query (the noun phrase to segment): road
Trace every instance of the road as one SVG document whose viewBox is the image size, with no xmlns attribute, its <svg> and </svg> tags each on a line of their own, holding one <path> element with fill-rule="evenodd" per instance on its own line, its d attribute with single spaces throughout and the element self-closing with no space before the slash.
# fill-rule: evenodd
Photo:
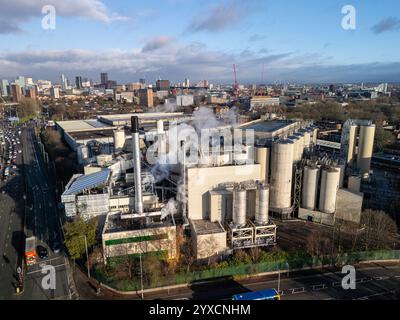
<svg viewBox="0 0 400 320">
<path fill-rule="evenodd" d="M 13 176 L 6 181 L 0 181 L 0 269 L 0 300 L 7 299 L 14 299 L 15 289 L 18 277 L 16 271 L 21 262 L 23 251 L 23 243 L 24 239 L 23 232 L 23 201 L 19 201 L 22 197 L 24 191 L 22 170 L 22 158 L 21 154 L 17 154 L 16 164 L 18 168 L 15 176 Z"/>
<path fill-rule="evenodd" d="M 29 128 L 22 132 L 21 137 L 21 141 L 23 148 L 23 152 L 24 166 L 26 170 L 26 181 L 28 190 L 28 204 L 26 214 L 26 226 L 25 231 L 27 237 L 35 236 L 39 244 L 47 248 L 49 253 L 49 258 L 40 260 L 35 266 L 28 267 L 25 279 L 23 299 L 68 299 L 71 297 L 70 284 L 71 280 L 68 276 L 68 261 L 63 253 L 56 254 L 52 252 L 51 245 L 56 241 L 60 243 L 62 241 L 61 228 L 55 196 L 53 187 L 51 188 L 45 166 L 39 154 L 39 150 L 35 147 L 33 130 Z M 46 273 L 42 274 L 42 265 L 51 265 L 55 267 L 56 273 L 56 288 L 47 290 L 43 289 L 42 280 Z"/>
<path fill-rule="evenodd" d="M 56 254 L 51 249 L 53 242 L 62 243 L 61 227 L 54 190 L 50 185 L 45 165 L 41 159 L 37 145 L 35 149 L 33 130 L 29 128 L 24 128 L 20 136 L 22 151 L 17 157 L 17 164 L 18 170 L 17 174 L 7 181 L 0 183 L 0 251 L 1 255 L 0 268 L 0 299 L 25 299 L 29 300 L 62 299 L 73 299 L 73 279 L 66 256 L 62 251 Z M 36 265 L 24 269 L 24 290 L 20 295 L 15 295 L 15 287 L 18 279 L 16 271 L 18 266 L 22 265 L 24 250 L 25 237 L 35 236 L 37 240 L 36 245 L 41 245 L 47 248 L 49 254 L 48 258 L 40 259 Z M 43 289 L 42 280 L 48 273 L 42 273 L 43 265 L 51 265 L 55 267 L 56 289 Z M 5 252 L 6 258 L 2 257 Z"/>
<path fill-rule="evenodd" d="M 344 290 L 341 286 L 341 282 L 343 278 L 341 271 L 319 272 L 317 270 L 304 272 L 293 274 L 281 274 L 280 289 L 282 292 L 282 300 L 372 300 L 376 299 L 391 300 L 398 300 L 400 296 L 400 268 L 399 264 L 374 264 L 372 265 L 365 265 L 356 267 L 356 290 Z M 180 299 L 199 300 L 229 300 L 235 294 L 273 288 L 278 289 L 278 275 L 247 279 L 238 281 L 232 280 L 223 280 L 219 282 L 209 283 L 202 283 L 193 285 L 188 288 L 184 288 L 145 294 L 144 298 L 149 299 L 182 300 Z M 130 296 L 130 299 L 140 299 L 139 294 L 134 297 Z"/>
</svg>

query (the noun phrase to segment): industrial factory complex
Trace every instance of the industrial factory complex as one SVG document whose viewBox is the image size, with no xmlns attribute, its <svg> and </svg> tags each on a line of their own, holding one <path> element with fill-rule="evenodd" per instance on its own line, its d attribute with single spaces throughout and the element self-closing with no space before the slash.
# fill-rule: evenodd
<svg viewBox="0 0 400 320">
<path fill-rule="evenodd" d="M 231 253 L 238 249 L 277 245 L 277 225 L 273 222 L 298 219 L 329 225 L 338 220 L 359 223 L 363 204 L 363 195 L 360 191 L 361 180 L 368 178 L 371 163 L 375 128 L 372 123 L 366 121 L 348 120 L 343 127 L 341 143 L 329 142 L 313 123 L 304 121 L 272 120 L 261 119 L 243 124 L 222 124 L 212 128 L 212 137 L 218 136 L 217 143 L 211 137 L 207 146 L 214 146 L 213 151 L 203 150 L 204 144 L 193 151 L 186 136 L 178 134 L 178 145 L 183 151 L 176 164 L 160 162 L 163 152 L 169 153 L 177 151 L 171 143 L 171 138 L 183 126 L 190 126 L 199 119 L 180 113 L 148 113 L 105 116 L 90 120 L 56 122 L 56 127 L 72 150 L 76 151 L 83 174 L 75 174 L 66 186 L 61 199 L 67 218 L 81 217 L 86 220 L 99 216 L 104 257 L 107 264 L 107 258 L 147 252 L 164 252 L 172 259 L 177 253 L 177 228 L 182 227 L 190 238 L 196 258 L 200 260 Z M 228 131 L 234 136 L 240 131 L 240 144 L 224 138 Z M 159 156 L 156 162 L 148 160 L 148 153 L 155 147 Z M 194 153 L 201 160 L 195 163 L 188 160 Z M 248 139 L 245 132 L 253 132 L 252 139 Z M 201 132 L 196 131 L 200 138 Z"/>
</svg>

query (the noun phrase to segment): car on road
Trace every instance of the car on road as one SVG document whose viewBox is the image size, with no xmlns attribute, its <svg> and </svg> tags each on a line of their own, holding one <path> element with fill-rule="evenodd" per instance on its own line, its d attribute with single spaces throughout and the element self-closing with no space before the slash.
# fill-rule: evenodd
<svg viewBox="0 0 400 320">
<path fill-rule="evenodd" d="M 48 250 L 44 247 L 40 245 L 39 244 L 36 248 L 37 253 L 40 259 L 44 259 L 48 258 Z"/>
</svg>

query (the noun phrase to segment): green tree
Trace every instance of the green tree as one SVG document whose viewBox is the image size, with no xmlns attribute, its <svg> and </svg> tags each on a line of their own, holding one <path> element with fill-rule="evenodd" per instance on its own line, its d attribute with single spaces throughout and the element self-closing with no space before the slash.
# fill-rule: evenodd
<svg viewBox="0 0 400 320">
<path fill-rule="evenodd" d="M 65 240 L 65 244 L 68 250 L 70 257 L 74 259 L 79 259 L 83 257 L 85 253 L 85 240 L 84 236 L 86 236 L 88 249 L 96 244 L 96 231 L 98 222 L 97 218 L 92 219 L 86 223 L 81 217 L 72 222 L 68 222 L 64 224 Z"/>
</svg>

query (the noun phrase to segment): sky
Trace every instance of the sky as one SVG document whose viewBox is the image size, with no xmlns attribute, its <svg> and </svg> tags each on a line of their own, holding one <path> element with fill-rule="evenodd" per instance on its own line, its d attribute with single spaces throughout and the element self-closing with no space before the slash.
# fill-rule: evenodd
<svg viewBox="0 0 400 320">
<path fill-rule="evenodd" d="M 149 84 L 160 78 L 182 83 L 186 77 L 193 83 L 206 78 L 213 83 L 233 83 L 233 64 L 237 65 L 238 83 L 262 83 L 285 82 L 318 83 L 355 82 L 400 82 L 400 0 L 242 0 L 143 0 L 0 0 L 0 79 L 13 79 L 19 75 L 59 82 L 61 72 L 72 80 L 77 75 L 99 81 L 100 72 L 109 72 L 109 78 L 122 83 L 135 82 L 144 77 Z M 42 28 L 42 20 L 48 21 L 41 8 L 51 4 L 55 9 L 55 29 Z M 342 28 L 342 21 L 349 13 L 341 11 L 347 4 L 355 9 L 354 29 Z"/>
</svg>

